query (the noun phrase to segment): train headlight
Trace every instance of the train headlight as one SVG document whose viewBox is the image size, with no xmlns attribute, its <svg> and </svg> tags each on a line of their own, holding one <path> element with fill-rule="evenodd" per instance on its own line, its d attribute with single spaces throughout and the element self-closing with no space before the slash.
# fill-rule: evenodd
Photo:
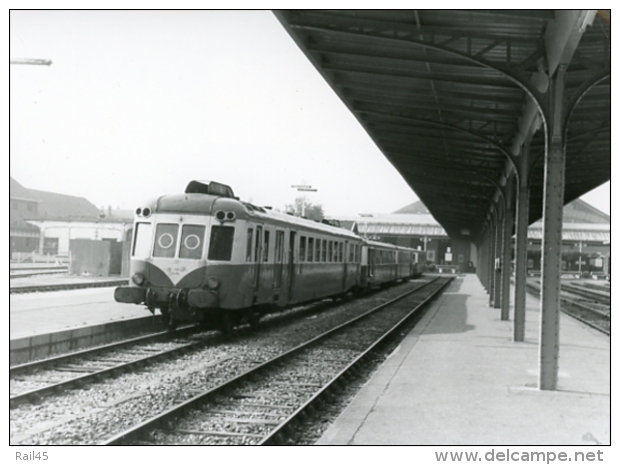
<svg viewBox="0 0 620 465">
<path fill-rule="evenodd" d="M 145 277 L 143 273 L 137 272 L 131 278 L 134 284 L 141 286 L 145 281 Z"/>
<path fill-rule="evenodd" d="M 145 217 L 149 217 L 151 214 L 151 209 L 147 207 L 145 207 L 142 211 L 143 216 Z"/>
<path fill-rule="evenodd" d="M 217 278 L 213 277 L 209 277 L 206 284 L 208 289 L 214 290 L 218 288 L 219 286 L 219 282 Z"/>
</svg>

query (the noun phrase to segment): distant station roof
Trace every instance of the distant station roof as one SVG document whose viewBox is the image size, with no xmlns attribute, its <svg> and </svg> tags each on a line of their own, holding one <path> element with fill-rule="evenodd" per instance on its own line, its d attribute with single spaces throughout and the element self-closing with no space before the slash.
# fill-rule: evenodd
<svg viewBox="0 0 620 465">
<path fill-rule="evenodd" d="M 91 218 L 99 217 L 101 212 L 96 206 L 83 197 L 69 195 L 31 189 L 26 188 L 10 177 L 10 198 L 18 200 L 28 200 L 37 202 L 38 204 L 36 219 L 50 219 Z"/>
<path fill-rule="evenodd" d="M 303 52 L 358 120 L 386 157 L 400 173 L 451 237 L 468 234 L 475 240 L 485 228 L 508 175 L 515 171 L 520 161 L 521 151 L 530 139 L 530 224 L 542 217 L 544 174 L 545 131 L 550 128 L 549 82 L 559 69 L 566 70 L 564 99 L 566 145 L 565 204 L 609 180 L 611 175 L 610 136 L 611 88 L 610 11 L 583 10 L 281 10 L 274 13 Z"/>
<path fill-rule="evenodd" d="M 11 177 L 10 176 L 9 192 L 10 200 L 16 200 L 32 202 L 38 202 L 40 201 L 37 197 L 32 194 L 30 190 L 22 186 L 21 184 Z"/>
<path fill-rule="evenodd" d="M 432 216 L 421 201 L 417 201 L 390 214 L 367 214 L 355 217 L 341 217 L 337 218 L 342 227 L 350 229 L 351 225 L 355 225 L 357 233 L 363 236 L 392 236 L 447 237 L 446 232 Z M 610 217 L 582 200 L 578 199 L 563 207 L 563 220 L 562 241 L 575 241 L 609 243 L 611 239 L 611 230 Z M 535 240 L 542 240 L 542 221 L 537 221 L 528 228 L 528 239 Z"/>
<path fill-rule="evenodd" d="M 383 214 L 385 215 L 357 217 L 338 218 L 342 225 L 355 221 L 358 233 L 363 236 L 370 235 L 421 236 L 433 236 L 437 237 L 442 236 L 448 236 L 444 230 L 431 215 L 423 214 Z"/>
<path fill-rule="evenodd" d="M 589 242 L 610 243 L 611 237 L 611 230 L 610 217 L 604 213 L 593 207 L 580 199 L 577 199 L 564 207 L 563 214 L 562 240 L 574 242 Z M 542 240 L 543 232 L 542 221 L 537 221 L 528 228 L 528 239 L 535 240 Z"/>
</svg>

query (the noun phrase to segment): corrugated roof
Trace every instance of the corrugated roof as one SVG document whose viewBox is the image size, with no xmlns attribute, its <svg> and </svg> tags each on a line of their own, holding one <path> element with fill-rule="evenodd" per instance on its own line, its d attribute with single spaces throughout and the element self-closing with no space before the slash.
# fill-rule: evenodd
<svg viewBox="0 0 620 465">
<path fill-rule="evenodd" d="M 596 15 L 596 10 L 375 10 L 279 10 L 274 13 L 297 45 L 360 123 L 385 156 L 452 237 L 461 236 L 466 229 L 473 238 L 482 239 L 490 224 L 506 174 L 520 167 L 519 153 L 531 134 L 529 176 L 530 197 L 529 224 L 543 217 L 544 150 L 550 145 L 543 129 L 551 127 L 551 101 L 548 80 L 565 70 L 566 138 L 563 143 L 566 148 L 564 199 L 568 203 L 609 180 L 611 172 L 611 30 L 608 14 Z"/>
<path fill-rule="evenodd" d="M 439 225 L 398 224 L 382 223 L 358 223 L 358 230 L 361 235 L 386 235 L 409 236 L 426 236 L 447 237 L 445 230 Z"/>
<path fill-rule="evenodd" d="M 562 231 L 562 241 L 569 241 L 598 242 L 604 243 L 611 240 L 611 233 L 609 229 L 607 230 L 598 229 L 596 230 L 585 227 L 580 228 L 579 226 L 591 226 L 580 224 L 582 225 L 574 224 L 578 227 L 572 228 L 568 228 L 564 227 Z M 533 226 L 528 229 L 528 239 L 533 240 L 542 240 L 543 236 L 542 228 Z"/>
<path fill-rule="evenodd" d="M 335 218 L 343 224 L 349 224 L 355 222 L 360 235 L 398 235 L 429 236 L 447 236 L 446 232 L 430 214 L 381 214 L 370 216 Z"/>
</svg>

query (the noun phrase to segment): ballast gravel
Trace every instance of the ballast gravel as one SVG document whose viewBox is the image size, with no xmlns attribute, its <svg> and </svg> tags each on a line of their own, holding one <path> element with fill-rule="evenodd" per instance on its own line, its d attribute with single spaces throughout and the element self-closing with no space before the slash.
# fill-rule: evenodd
<svg viewBox="0 0 620 465">
<path fill-rule="evenodd" d="M 402 284 L 364 299 L 349 301 L 315 314 L 300 319 L 281 327 L 275 327 L 249 334 L 241 334 L 228 342 L 206 347 L 199 351 L 183 355 L 176 359 L 153 364 L 132 372 L 78 389 L 71 390 L 42 399 L 39 404 L 24 404 L 10 410 L 10 443 L 29 445 L 78 445 L 97 444 L 173 406 L 183 402 L 309 339 L 371 307 L 390 300 L 408 289 L 421 286 L 419 281 Z M 194 435 L 174 435 L 174 439 L 163 434 L 147 442 L 159 444 L 209 443 L 206 438 L 187 438 Z M 288 390 L 284 387 L 282 391 L 283 398 Z M 216 443 L 226 443 L 226 437 Z M 230 442 L 239 444 L 238 439 Z"/>
</svg>

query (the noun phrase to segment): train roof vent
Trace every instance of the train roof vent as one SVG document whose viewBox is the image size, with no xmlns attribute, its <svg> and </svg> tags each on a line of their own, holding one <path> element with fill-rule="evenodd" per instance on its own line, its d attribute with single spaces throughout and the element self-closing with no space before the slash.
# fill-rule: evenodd
<svg viewBox="0 0 620 465">
<path fill-rule="evenodd" d="M 205 194 L 219 196 L 224 197 L 235 198 L 233 190 L 230 186 L 219 183 L 212 181 L 200 181 L 192 180 L 187 186 L 184 193 L 193 194 L 191 193 L 201 194 Z"/>
<path fill-rule="evenodd" d="M 253 212 L 253 211 L 257 211 L 261 212 L 266 213 L 266 211 L 264 208 L 257 206 L 251 204 L 246 202 L 242 202 L 243 204 L 246 208 L 247 209 Z"/>
</svg>

